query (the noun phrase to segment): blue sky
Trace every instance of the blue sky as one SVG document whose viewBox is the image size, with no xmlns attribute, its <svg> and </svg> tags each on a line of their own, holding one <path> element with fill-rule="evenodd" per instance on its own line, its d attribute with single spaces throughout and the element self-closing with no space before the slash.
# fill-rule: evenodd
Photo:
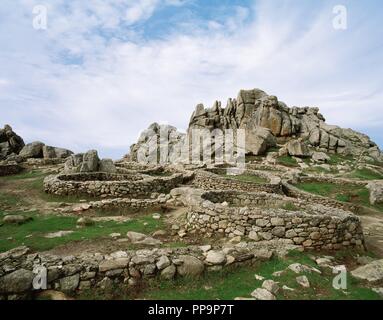
<svg viewBox="0 0 383 320">
<path fill-rule="evenodd" d="M 201 102 L 210 107 L 217 98 L 225 104 L 228 97 L 235 97 L 240 89 L 260 88 L 292 106 L 319 106 L 328 123 L 353 128 L 369 135 L 383 147 L 383 62 L 383 27 L 383 8 L 380 0 L 355 1 L 347 0 L 242 0 L 229 1 L 169 0 L 48 0 L 2 0 L 0 6 L 0 108 L 2 124 L 9 123 L 28 142 L 39 140 L 52 145 L 64 147 L 81 152 L 95 147 L 103 157 L 119 158 L 127 152 L 142 130 L 153 122 L 167 123 L 185 129 L 196 104 Z M 346 31 L 333 29 L 333 8 L 337 5 L 345 5 L 348 15 L 348 25 Z M 46 30 L 35 30 L 32 26 L 35 5 L 46 5 L 48 24 Z"/>
</svg>

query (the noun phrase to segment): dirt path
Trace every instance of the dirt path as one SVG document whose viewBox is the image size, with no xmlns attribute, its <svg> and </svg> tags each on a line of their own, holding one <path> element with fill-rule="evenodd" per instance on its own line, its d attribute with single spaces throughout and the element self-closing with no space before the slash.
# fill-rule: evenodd
<svg viewBox="0 0 383 320">
<path fill-rule="evenodd" d="M 17 203 L 11 206 L 5 206 L 1 204 L 0 209 L 5 209 L 5 211 L 38 211 L 42 214 L 48 213 L 52 213 L 53 210 L 59 207 L 60 203 L 59 202 L 47 201 L 42 197 L 42 190 L 35 188 L 28 187 L 32 184 L 42 178 L 37 176 L 36 178 L 20 179 L 9 180 L 5 179 L 0 179 L 0 192 L 4 197 L 8 197 L 12 198 L 17 199 Z"/>
</svg>

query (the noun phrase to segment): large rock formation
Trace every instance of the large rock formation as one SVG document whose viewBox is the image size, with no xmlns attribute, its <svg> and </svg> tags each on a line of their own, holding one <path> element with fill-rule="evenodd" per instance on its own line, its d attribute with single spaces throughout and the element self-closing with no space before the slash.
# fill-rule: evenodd
<svg viewBox="0 0 383 320">
<path fill-rule="evenodd" d="M 52 159 L 56 158 L 63 159 L 67 158 L 74 153 L 69 150 L 61 148 L 54 147 L 48 146 L 41 142 L 35 141 L 24 146 L 18 155 L 24 159 L 37 158 Z"/>
<path fill-rule="evenodd" d="M 98 154 L 96 150 L 90 150 L 84 154 L 82 153 L 73 155 L 68 158 L 65 163 L 63 172 L 67 174 L 83 172 L 99 172 L 116 173 L 117 171 L 116 167 L 111 159 L 105 159 L 99 160 Z"/>
<path fill-rule="evenodd" d="M 240 90 L 237 99 L 229 99 L 225 108 L 221 107 L 221 102 L 216 101 L 212 108 L 205 108 L 202 104 L 198 104 L 190 119 L 187 136 L 178 132 L 173 126 L 161 126 L 155 123 L 142 133 L 137 143 L 132 146 L 130 156 L 133 161 L 139 161 L 139 152 L 147 159 L 156 155 L 158 159 L 160 154 L 149 154 L 156 149 L 149 147 L 155 144 L 160 145 L 160 132 L 162 128 L 169 131 L 169 146 L 167 154 L 170 159 L 179 159 L 188 141 L 192 141 L 194 129 L 201 129 L 212 133 L 216 129 L 224 130 L 229 129 L 235 132 L 239 129 L 244 129 L 246 133 L 246 153 L 256 155 L 265 154 L 269 148 L 279 144 L 286 144 L 285 148 L 291 156 L 308 157 L 314 152 L 320 152 L 358 155 L 363 155 L 376 160 L 383 160 L 383 156 L 377 145 L 367 136 L 352 130 L 326 124 L 325 119 L 318 108 L 302 107 L 294 107 L 290 108 L 276 97 L 267 95 L 264 91 L 257 89 L 251 90 Z M 215 151 L 214 140 L 210 144 L 211 148 Z M 156 152 L 159 153 L 159 147 Z"/>
<path fill-rule="evenodd" d="M 9 125 L 5 125 L 3 129 L 0 129 L 0 160 L 2 160 L 13 154 L 18 154 L 24 146 L 25 144 L 22 138 L 15 133 Z"/>
<path fill-rule="evenodd" d="M 38 141 L 30 143 L 26 145 L 21 137 L 16 134 L 9 125 L 5 125 L 4 129 L 0 129 L 0 160 L 12 161 L 21 162 L 25 160 L 33 158 L 56 159 L 64 159 L 70 156 L 73 152 L 66 149 L 48 146 L 43 143 Z"/>
<path fill-rule="evenodd" d="M 158 123 L 154 123 L 149 126 L 149 128 L 142 132 L 136 144 L 133 144 L 130 148 L 130 160 L 146 163 L 151 161 L 157 163 L 161 162 L 161 160 L 165 162 L 167 161 L 173 162 L 181 158 L 182 148 L 186 142 L 186 134 L 179 132 L 175 127 L 167 125 L 159 125 Z"/>
<path fill-rule="evenodd" d="M 270 129 L 272 133 L 277 139 L 280 144 L 296 138 L 301 138 L 308 146 L 317 150 L 321 151 L 345 154 L 365 154 L 376 159 L 380 158 L 382 155 L 378 147 L 368 136 L 349 129 L 345 129 L 335 126 L 326 125 L 324 116 L 319 113 L 319 109 L 307 107 L 300 108 L 296 107 L 289 108 L 276 97 L 267 95 L 264 91 L 257 89 L 252 90 L 241 90 L 238 95 L 237 99 L 229 99 L 226 108 L 222 108 L 220 102 L 216 101 L 212 108 L 204 108 L 202 104 L 197 105 L 196 109 L 193 113 L 189 125 L 189 129 L 198 128 L 202 129 L 205 128 L 212 130 L 216 128 L 223 129 L 246 129 L 246 135 L 253 134 L 246 128 L 262 127 Z"/>
</svg>

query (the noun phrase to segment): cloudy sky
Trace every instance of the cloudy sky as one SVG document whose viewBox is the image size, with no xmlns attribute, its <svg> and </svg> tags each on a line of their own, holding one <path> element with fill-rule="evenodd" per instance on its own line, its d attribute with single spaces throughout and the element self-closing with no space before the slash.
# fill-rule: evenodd
<svg viewBox="0 0 383 320">
<path fill-rule="evenodd" d="M 39 140 L 51 145 L 63 147 L 79 152 L 94 148 L 104 157 L 118 158 L 125 154 L 140 132 L 153 122 L 168 123 L 185 130 L 195 105 L 201 102 L 210 107 L 216 99 L 224 102 L 230 97 L 235 97 L 240 89 L 260 88 L 292 106 L 319 106 L 328 123 L 356 129 L 370 135 L 379 145 L 383 146 L 383 11 L 380 0 L 355 1 L 349 0 L 129 0 L 0 0 L 0 125 L 8 123 L 28 142 Z M 336 16 L 333 11 L 335 5 L 344 5 L 347 10 L 347 30 L 334 29 L 333 21 Z M 38 12 L 38 5 L 47 7 L 47 29 L 35 29 Z"/>
</svg>

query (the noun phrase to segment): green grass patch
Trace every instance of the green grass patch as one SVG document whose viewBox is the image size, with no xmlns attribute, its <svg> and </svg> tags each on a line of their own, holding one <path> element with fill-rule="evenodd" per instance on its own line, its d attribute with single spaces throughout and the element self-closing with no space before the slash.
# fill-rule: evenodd
<svg viewBox="0 0 383 320">
<path fill-rule="evenodd" d="M 48 174 L 37 170 L 33 170 L 31 171 L 23 172 L 19 174 L 1 177 L 0 180 L 9 181 L 20 180 L 33 179 L 47 176 Z"/>
<path fill-rule="evenodd" d="M 15 189 L 22 190 L 27 193 L 29 192 L 34 195 L 47 202 L 56 202 L 73 203 L 77 203 L 81 200 L 91 201 L 98 200 L 97 198 L 85 195 L 73 195 L 63 196 L 48 194 L 44 192 L 43 182 L 45 178 L 51 174 L 33 170 L 31 171 L 16 175 L 3 177 L 0 178 L 0 182 L 1 180 L 15 183 Z M 1 207 L 1 203 L 5 203 L 0 199 L 0 209 Z M 11 198 L 14 196 L 10 195 L 8 196 Z"/>
<path fill-rule="evenodd" d="M 347 184 L 338 185 L 330 183 L 308 182 L 296 184 L 296 187 L 304 191 L 308 192 L 322 196 L 331 198 L 339 201 L 352 203 L 376 209 L 376 210 L 383 211 L 383 204 L 374 205 L 370 205 L 369 198 L 369 193 L 368 189 L 362 186 L 347 185 Z"/>
<path fill-rule="evenodd" d="M 294 204 L 295 203 L 289 202 L 287 203 L 282 206 L 281 205 L 281 209 L 283 209 L 289 211 L 297 211 L 301 210 Z"/>
<path fill-rule="evenodd" d="M 295 159 L 288 155 L 284 155 L 277 158 L 277 161 L 279 164 L 291 167 L 298 167 L 298 164 L 296 160 Z"/>
<path fill-rule="evenodd" d="M 353 156 L 351 155 L 332 154 L 330 154 L 330 155 L 330 160 L 327 162 L 331 165 L 336 165 L 341 164 L 347 162 L 354 162 L 355 160 Z"/>
<path fill-rule="evenodd" d="M 374 180 L 383 179 L 383 175 L 367 168 L 362 168 L 364 169 L 358 169 L 353 171 L 349 176 L 351 178 L 359 179 L 364 180 Z"/>
<path fill-rule="evenodd" d="M 5 192 L 0 192 L 0 210 L 6 210 L 10 208 L 12 208 L 18 205 L 21 205 L 25 203 L 23 199 L 19 196 Z"/>
<path fill-rule="evenodd" d="M 40 215 L 33 213 L 22 213 L 26 216 L 31 216 L 34 220 L 21 225 L 11 225 L 5 224 L 0 227 L 0 253 L 22 245 L 26 245 L 37 251 L 48 250 L 60 245 L 75 241 L 86 240 L 107 237 L 112 233 L 118 233 L 125 234 L 129 231 L 134 231 L 148 234 L 164 227 L 164 223 L 161 219 L 156 220 L 149 216 L 144 216 L 122 223 L 111 221 L 101 222 L 97 222 L 92 226 L 81 228 L 76 228 L 77 217 L 67 217 L 51 215 Z M 63 237 L 50 239 L 43 237 L 48 233 L 60 231 L 67 231 L 72 229 L 74 232 Z"/>
<path fill-rule="evenodd" d="M 330 167 L 330 170 L 325 169 L 324 167 L 318 166 L 312 166 L 311 164 L 309 168 L 305 168 L 303 171 L 307 173 L 317 173 L 315 174 L 330 173 L 335 174 L 340 173 L 338 172 L 340 171 L 333 167 Z"/>
<path fill-rule="evenodd" d="M 246 155 L 245 158 L 245 163 L 254 162 L 259 162 L 263 160 L 263 157 L 261 156 L 250 155 Z"/>
</svg>

